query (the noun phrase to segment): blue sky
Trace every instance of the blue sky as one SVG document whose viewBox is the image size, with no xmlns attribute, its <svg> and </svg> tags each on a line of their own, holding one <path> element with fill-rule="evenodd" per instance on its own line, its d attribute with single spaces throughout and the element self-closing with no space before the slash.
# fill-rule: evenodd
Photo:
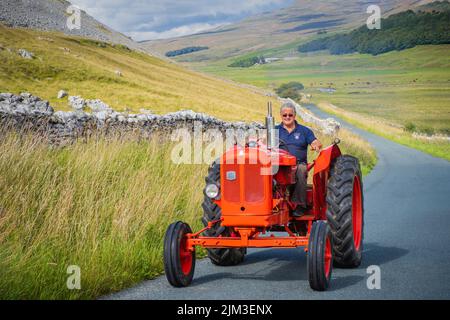
<svg viewBox="0 0 450 320">
<path fill-rule="evenodd" d="M 292 0 L 187 0 L 152 0 L 148 1 L 142 0 L 71 0 L 72 3 L 78 6 L 96 19 L 118 31 L 122 32 L 138 41 L 143 40 L 167 38 L 187 35 L 200 32 L 241 20 L 246 17 L 259 13 L 287 6 L 293 2 Z"/>
</svg>

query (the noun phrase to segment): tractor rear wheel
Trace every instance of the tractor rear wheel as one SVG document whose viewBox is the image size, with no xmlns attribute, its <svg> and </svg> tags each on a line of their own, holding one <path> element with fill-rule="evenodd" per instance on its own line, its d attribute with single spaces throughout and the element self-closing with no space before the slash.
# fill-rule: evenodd
<svg viewBox="0 0 450 320">
<path fill-rule="evenodd" d="M 362 177 L 360 166 L 358 159 L 348 155 L 344 155 L 337 158 L 332 165 L 330 171 L 330 177 L 327 188 L 327 219 L 330 226 L 333 239 L 334 262 L 336 266 L 349 268 L 358 267 L 361 263 L 362 258 L 363 242 L 364 211 Z"/>
<path fill-rule="evenodd" d="M 307 260 L 307 270 L 310 287 L 314 290 L 319 291 L 323 291 L 327 289 L 330 282 L 333 262 L 332 237 L 330 229 L 328 225 L 325 221 L 320 220 L 313 223 L 310 234 L 309 240 Z"/>
<path fill-rule="evenodd" d="M 221 266 L 230 266 L 239 264 L 243 261 L 246 252 L 245 248 L 220 248 L 216 249 L 207 249 L 208 255 L 213 264 Z M 208 197 L 204 190 L 204 199 L 202 206 L 204 212 L 202 222 L 206 228 L 209 222 L 221 219 L 221 208 Z M 207 177 L 205 179 L 206 185 L 213 183 L 220 187 L 220 163 L 217 159 L 209 168 Z M 231 229 L 221 226 L 220 222 L 214 225 L 211 229 L 205 231 L 205 235 L 211 237 L 229 237 L 231 234 Z"/>
<path fill-rule="evenodd" d="M 181 222 L 175 222 L 169 226 L 166 232 L 164 242 L 164 266 L 166 277 L 170 284 L 175 287 L 187 287 L 192 281 L 195 268 L 195 259 L 196 261 L 195 251 L 189 251 L 186 247 L 187 234 L 192 232 L 192 231 L 188 224 Z"/>
</svg>

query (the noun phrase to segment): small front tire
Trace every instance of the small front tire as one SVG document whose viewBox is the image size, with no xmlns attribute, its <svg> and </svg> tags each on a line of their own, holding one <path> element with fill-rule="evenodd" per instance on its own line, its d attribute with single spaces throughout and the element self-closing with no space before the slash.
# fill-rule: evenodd
<svg viewBox="0 0 450 320">
<path fill-rule="evenodd" d="M 330 229 L 326 221 L 315 221 L 312 227 L 309 239 L 307 262 L 307 270 L 310 286 L 313 290 L 320 291 L 325 291 L 329 286 L 332 272 L 333 262 L 332 237 Z"/>
<path fill-rule="evenodd" d="M 192 233 L 192 231 L 188 224 L 181 222 L 172 223 L 167 230 L 165 235 L 164 246 L 164 266 L 166 277 L 170 284 L 175 287 L 187 287 L 192 281 L 195 268 L 195 247 L 193 251 L 189 251 L 186 246 L 187 234 Z"/>
</svg>

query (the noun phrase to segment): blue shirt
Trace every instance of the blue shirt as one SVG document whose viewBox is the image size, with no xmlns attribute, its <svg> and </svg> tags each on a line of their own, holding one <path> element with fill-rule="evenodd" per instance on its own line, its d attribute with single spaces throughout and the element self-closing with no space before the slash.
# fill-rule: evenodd
<svg viewBox="0 0 450 320">
<path fill-rule="evenodd" d="M 284 141 L 288 152 L 296 157 L 298 163 L 307 163 L 307 151 L 308 147 L 316 138 L 312 130 L 305 126 L 301 125 L 295 120 L 295 126 L 294 130 L 290 133 L 284 128 L 282 124 L 278 125 L 274 127 L 279 130 L 279 139 Z M 281 147 L 285 147 L 282 144 Z"/>
</svg>

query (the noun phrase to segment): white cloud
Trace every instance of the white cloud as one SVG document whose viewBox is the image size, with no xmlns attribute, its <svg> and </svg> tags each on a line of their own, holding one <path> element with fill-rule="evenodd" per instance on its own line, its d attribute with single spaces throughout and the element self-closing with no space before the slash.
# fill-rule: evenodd
<svg viewBox="0 0 450 320">
<path fill-rule="evenodd" d="M 241 19 L 247 16 L 290 4 L 292 0 L 220 0 L 215 1 L 209 0 L 162 0 L 156 1 L 134 0 L 70 0 L 75 4 L 100 21 L 113 28 L 139 40 L 171 37 L 196 33 Z"/>
<path fill-rule="evenodd" d="M 151 39 L 153 40 L 180 37 L 193 34 L 198 33 L 216 28 L 226 24 L 219 24 L 197 23 L 199 24 L 186 25 L 179 27 L 173 28 L 169 30 L 161 32 L 143 31 L 134 31 L 128 32 L 128 35 L 132 37 L 134 40 L 139 41 Z"/>
</svg>

